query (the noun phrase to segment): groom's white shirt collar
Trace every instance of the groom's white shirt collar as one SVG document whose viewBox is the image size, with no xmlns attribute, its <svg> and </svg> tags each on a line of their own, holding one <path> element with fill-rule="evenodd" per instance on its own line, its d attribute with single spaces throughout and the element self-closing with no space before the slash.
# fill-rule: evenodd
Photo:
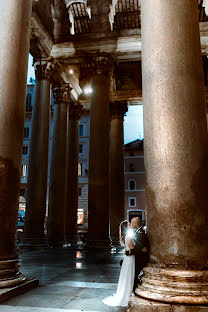
<svg viewBox="0 0 208 312">
<path fill-rule="evenodd" d="M 140 228 L 136 230 L 137 234 L 139 231 L 139 230 L 143 227 L 141 226 Z"/>
</svg>

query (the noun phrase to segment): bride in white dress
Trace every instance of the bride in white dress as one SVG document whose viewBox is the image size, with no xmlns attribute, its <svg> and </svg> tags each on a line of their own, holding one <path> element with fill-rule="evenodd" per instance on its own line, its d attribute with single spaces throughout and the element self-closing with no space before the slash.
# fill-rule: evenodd
<svg viewBox="0 0 208 312">
<path fill-rule="evenodd" d="M 133 255 L 128 255 L 130 256 L 125 255 L 123 261 L 121 269 L 117 288 L 117 292 L 113 295 L 102 300 L 103 303 L 110 306 L 121 306 L 123 307 L 128 306 L 132 292 L 134 283 L 135 271 L 135 256 Z M 120 225 L 120 239 L 121 245 L 125 246 L 125 251 L 127 251 L 134 248 L 133 242 L 132 241 L 133 233 L 133 229 L 128 221 L 123 221 Z"/>
</svg>

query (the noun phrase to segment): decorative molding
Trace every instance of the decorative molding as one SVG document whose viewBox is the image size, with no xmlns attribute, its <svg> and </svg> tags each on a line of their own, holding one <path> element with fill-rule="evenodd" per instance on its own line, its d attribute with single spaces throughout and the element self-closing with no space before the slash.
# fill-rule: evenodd
<svg viewBox="0 0 208 312">
<path fill-rule="evenodd" d="M 66 8 L 68 9 L 70 25 L 70 31 L 71 35 L 75 35 L 75 19 L 71 9 L 70 6 L 77 3 L 77 4 L 81 3 L 85 4 L 86 8 L 86 11 L 89 17 L 90 20 L 91 18 L 91 9 L 87 4 L 87 0 L 65 0 Z"/>
<path fill-rule="evenodd" d="M 87 63 L 89 64 L 92 71 L 94 73 L 98 75 L 109 75 L 109 71 L 112 67 L 114 62 L 112 55 L 109 54 L 104 52 L 100 53 L 101 52 L 97 52 L 96 55 L 87 57 Z"/>
<path fill-rule="evenodd" d="M 110 103 L 111 120 L 116 119 L 122 119 L 123 121 L 124 116 L 128 110 L 127 102 L 125 101 L 117 101 Z"/>
<path fill-rule="evenodd" d="M 71 99 L 71 92 L 72 88 L 68 85 L 70 84 L 66 84 L 58 87 L 53 87 L 53 88 L 54 104 L 61 104 L 66 103 L 66 104 L 70 103 Z"/>
<path fill-rule="evenodd" d="M 111 28 L 111 31 L 113 31 L 114 17 L 115 19 L 116 11 L 116 5 L 118 1 L 119 0 L 112 0 L 112 4 L 110 4 L 110 7 L 109 20 Z"/>
<path fill-rule="evenodd" d="M 33 67 L 34 65 L 35 71 L 35 75 L 37 80 L 40 80 L 45 79 L 50 81 L 51 83 L 55 72 L 59 71 L 60 67 L 59 63 L 52 58 L 54 57 L 49 57 L 48 59 L 34 60 Z"/>
</svg>

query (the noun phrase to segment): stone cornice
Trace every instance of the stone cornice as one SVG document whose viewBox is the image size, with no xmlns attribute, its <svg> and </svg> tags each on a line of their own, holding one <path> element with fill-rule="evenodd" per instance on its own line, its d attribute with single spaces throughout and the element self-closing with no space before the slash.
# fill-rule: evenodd
<svg viewBox="0 0 208 312">
<path fill-rule="evenodd" d="M 70 62 L 78 63 L 82 62 L 82 58 L 87 54 L 94 54 L 97 52 L 103 53 L 103 52 L 111 54 L 115 54 L 118 60 L 137 60 L 141 59 L 141 37 L 139 34 L 138 36 L 126 37 L 111 38 L 107 38 L 99 40 L 95 40 L 89 43 L 88 41 L 81 41 L 78 43 L 74 42 L 70 42 L 53 45 L 51 52 L 51 56 L 58 59 L 65 60 L 70 60 Z"/>
<path fill-rule="evenodd" d="M 73 41 L 53 45 L 51 52 L 51 55 L 55 58 L 59 59 L 63 62 L 69 63 L 68 62 L 76 64 L 83 62 L 83 57 L 86 53 L 91 54 L 98 52 L 104 52 L 116 55 L 118 61 L 137 60 L 141 60 L 141 50 L 142 46 L 141 39 L 141 29 L 135 30 L 128 30 L 122 31 L 118 33 L 118 37 L 112 37 L 113 33 L 109 34 L 107 33 L 105 37 L 102 37 L 102 34 L 97 35 L 91 34 L 80 36 L 74 36 Z M 202 53 L 208 54 L 208 22 L 200 23 L 200 35 L 201 41 Z"/>
<path fill-rule="evenodd" d="M 35 12 L 32 13 L 31 26 L 31 35 L 34 35 L 37 39 L 39 42 L 39 44 L 42 48 L 47 56 L 49 56 L 53 45 L 53 41 L 50 35 L 44 27 L 41 22 L 39 18 Z"/>
</svg>

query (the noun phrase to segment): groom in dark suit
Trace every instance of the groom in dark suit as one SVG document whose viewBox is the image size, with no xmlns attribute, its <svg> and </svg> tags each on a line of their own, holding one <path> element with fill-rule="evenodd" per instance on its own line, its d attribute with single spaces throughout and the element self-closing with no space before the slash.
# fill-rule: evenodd
<svg viewBox="0 0 208 312">
<path fill-rule="evenodd" d="M 143 231 L 142 223 L 141 219 L 139 217 L 135 217 L 131 219 L 131 224 L 135 231 L 134 234 L 133 240 L 133 244 L 135 245 L 134 249 L 133 249 L 126 253 L 127 256 L 131 254 L 131 255 L 134 254 L 135 256 L 135 277 L 133 290 L 134 292 L 137 286 L 141 282 L 139 278 L 139 274 L 144 266 L 147 264 L 148 260 L 148 240 L 144 230 Z"/>
</svg>

